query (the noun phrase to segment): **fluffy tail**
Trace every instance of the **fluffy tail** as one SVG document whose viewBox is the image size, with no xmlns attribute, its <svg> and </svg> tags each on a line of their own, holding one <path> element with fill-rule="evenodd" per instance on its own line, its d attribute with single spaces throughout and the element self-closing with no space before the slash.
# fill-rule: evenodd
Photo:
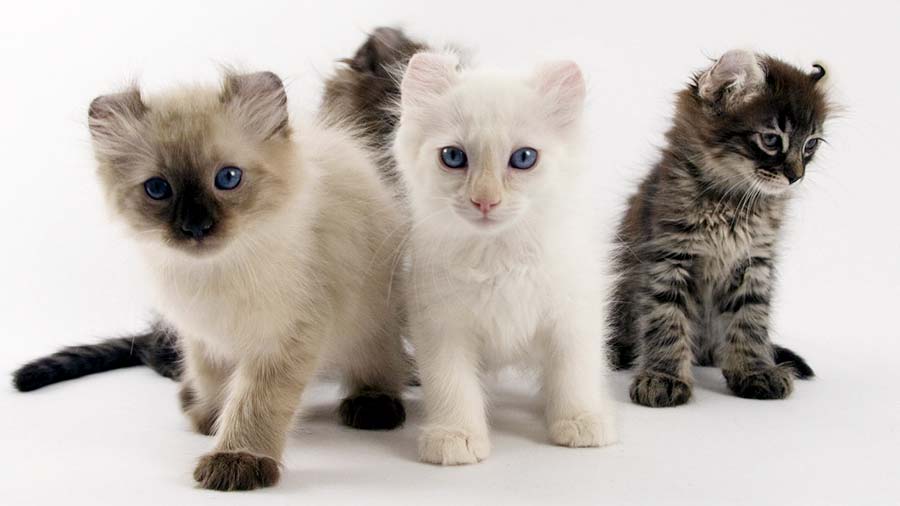
<svg viewBox="0 0 900 506">
<path fill-rule="evenodd" d="M 777 345 L 773 345 L 773 353 L 776 364 L 782 364 L 791 368 L 795 376 L 800 379 L 808 379 L 816 375 L 813 370 L 804 359 L 791 350 Z"/>
<path fill-rule="evenodd" d="M 67 347 L 51 355 L 34 360 L 20 367 L 13 375 L 13 383 L 16 389 L 22 392 L 32 391 L 48 385 L 92 374 L 120 368 L 144 365 L 149 366 L 159 374 L 177 380 L 181 373 L 181 356 L 177 343 L 177 336 L 160 324 L 155 324 L 147 333 L 126 337 L 108 339 L 97 344 Z"/>
<path fill-rule="evenodd" d="M 399 80 L 403 69 L 415 53 L 427 50 L 427 46 L 411 39 L 399 29 L 381 27 L 374 30 L 352 58 L 341 60 L 342 65 L 326 83 L 322 106 L 322 115 L 327 121 L 344 124 L 358 130 L 366 143 L 378 153 L 385 151 L 385 146 L 389 146 L 398 119 L 395 111 L 400 95 Z M 387 181 L 396 181 L 397 176 L 390 156 L 386 152 L 379 167 Z"/>
</svg>

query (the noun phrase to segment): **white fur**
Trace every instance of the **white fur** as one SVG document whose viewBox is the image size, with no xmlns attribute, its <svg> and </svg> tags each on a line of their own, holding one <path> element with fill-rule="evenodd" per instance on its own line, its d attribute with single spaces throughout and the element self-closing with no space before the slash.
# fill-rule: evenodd
<svg viewBox="0 0 900 506">
<path fill-rule="evenodd" d="M 612 401 L 607 397 L 602 331 L 604 327 L 599 263 L 580 147 L 580 114 L 584 99 L 584 81 L 575 63 L 545 65 L 528 78 L 474 71 L 459 71 L 449 55 L 420 54 L 412 59 L 402 86 L 404 96 L 395 146 L 398 167 L 408 188 L 413 217 L 410 241 L 410 284 L 408 292 L 410 331 L 420 369 L 427 417 L 419 448 L 422 461 L 445 465 L 475 463 L 486 458 L 491 450 L 480 376 L 489 370 L 512 364 L 536 365 L 542 372 L 550 439 L 556 444 L 575 447 L 607 445 L 617 440 Z M 468 153 L 469 169 L 451 171 L 440 166 L 439 149 L 451 145 L 462 147 Z M 538 165 L 526 172 L 507 167 L 512 151 L 529 146 L 539 151 Z M 501 201 L 487 219 L 472 202 L 473 195 L 486 192 Z"/>
</svg>

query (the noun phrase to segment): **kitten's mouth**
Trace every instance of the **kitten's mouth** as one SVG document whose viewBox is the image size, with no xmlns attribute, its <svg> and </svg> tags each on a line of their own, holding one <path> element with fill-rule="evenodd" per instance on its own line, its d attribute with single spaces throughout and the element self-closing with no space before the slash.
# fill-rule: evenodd
<svg viewBox="0 0 900 506">
<path fill-rule="evenodd" d="M 758 169 L 756 172 L 756 178 L 760 184 L 760 188 L 764 193 L 771 194 L 780 194 L 787 190 L 791 186 L 786 176 L 782 174 L 776 173 L 769 171 Z"/>
<path fill-rule="evenodd" d="M 223 243 L 218 236 L 203 236 L 205 237 L 195 238 L 180 237 L 174 241 L 170 242 L 170 246 L 175 249 L 193 256 L 202 257 L 213 255 L 222 249 Z"/>
</svg>

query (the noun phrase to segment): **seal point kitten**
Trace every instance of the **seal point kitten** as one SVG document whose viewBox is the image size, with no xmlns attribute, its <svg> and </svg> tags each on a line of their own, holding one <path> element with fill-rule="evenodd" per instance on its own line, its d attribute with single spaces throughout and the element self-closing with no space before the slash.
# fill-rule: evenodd
<svg viewBox="0 0 900 506">
<path fill-rule="evenodd" d="M 636 361 L 639 369 L 629 392 L 633 402 L 653 407 L 674 406 L 688 402 L 692 388 L 691 363 L 721 367 L 729 388 L 738 396 L 757 399 L 782 399 L 792 393 L 792 377 L 809 378 L 814 373 L 802 358 L 789 350 L 769 342 L 769 312 L 778 243 L 786 206 L 796 184 L 800 183 L 824 138 L 823 127 L 830 109 L 822 82 L 826 70 L 818 64 L 808 73 L 770 56 L 739 50 L 729 51 L 678 94 L 674 121 L 660 160 L 628 202 L 628 209 L 617 232 L 620 246 L 615 263 L 618 280 L 609 317 L 612 326 L 611 359 L 618 368 L 626 368 Z"/>
<path fill-rule="evenodd" d="M 403 423 L 406 415 L 398 396 L 407 372 L 400 334 L 399 297 L 391 295 L 392 272 L 399 240 L 395 232 L 403 223 L 387 188 L 380 182 L 368 151 L 345 129 L 314 122 L 296 129 L 289 121 L 286 94 L 280 78 L 271 72 L 240 74 L 228 72 L 220 88 L 182 87 L 160 95 L 143 96 L 137 88 L 93 100 L 88 115 L 100 179 L 109 204 L 137 241 L 151 271 L 162 319 L 176 331 L 183 360 L 181 401 L 198 432 L 216 436 L 216 450 L 199 460 L 193 476 L 202 487 L 219 490 L 243 490 L 274 485 L 280 475 L 278 463 L 303 390 L 316 371 L 338 370 L 348 393 L 339 410 L 345 423 L 361 429 L 391 429 Z"/>
</svg>

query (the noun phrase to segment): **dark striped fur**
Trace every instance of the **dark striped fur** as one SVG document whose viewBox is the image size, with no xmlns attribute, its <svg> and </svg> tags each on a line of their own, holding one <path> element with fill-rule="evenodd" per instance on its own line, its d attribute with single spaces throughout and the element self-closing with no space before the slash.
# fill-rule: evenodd
<svg viewBox="0 0 900 506">
<path fill-rule="evenodd" d="M 340 60 L 342 66 L 326 82 L 321 111 L 324 117 L 332 121 L 347 124 L 359 131 L 360 136 L 379 157 L 379 167 L 385 180 L 394 185 L 398 184 L 398 177 L 389 148 L 398 119 L 396 108 L 400 98 L 399 80 L 410 58 L 418 52 L 427 50 L 427 46 L 411 39 L 400 30 L 379 26 L 367 39 L 352 58 Z"/>
<path fill-rule="evenodd" d="M 820 134 L 828 109 L 817 72 L 806 73 L 773 58 L 730 52 L 734 62 L 755 62 L 746 75 L 758 72 L 765 79 L 743 88 L 724 80 L 718 90 L 707 81 L 717 67 L 695 77 L 694 82 L 678 95 L 676 115 L 660 160 L 628 203 L 628 209 L 618 229 L 619 248 L 614 262 L 618 278 L 609 315 L 612 330 L 610 353 L 613 364 L 622 369 L 636 364 L 639 369 L 630 390 L 632 401 L 654 407 L 679 405 L 691 399 L 692 364 L 720 366 L 730 389 L 738 396 L 761 399 L 785 398 L 792 392 L 792 377 L 809 378 L 814 372 L 800 356 L 769 341 L 769 317 L 778 240 L 789 192 L 762 186 L 759 177 L 784 177 L 783 188 L 800 178 L 813 155 L 801 151 L 809 138 Z M 775 124 L 786 131 L 779 142 L 787 148 L 772 156 L 757 147 L 759 131 Z"/>
</svg>

